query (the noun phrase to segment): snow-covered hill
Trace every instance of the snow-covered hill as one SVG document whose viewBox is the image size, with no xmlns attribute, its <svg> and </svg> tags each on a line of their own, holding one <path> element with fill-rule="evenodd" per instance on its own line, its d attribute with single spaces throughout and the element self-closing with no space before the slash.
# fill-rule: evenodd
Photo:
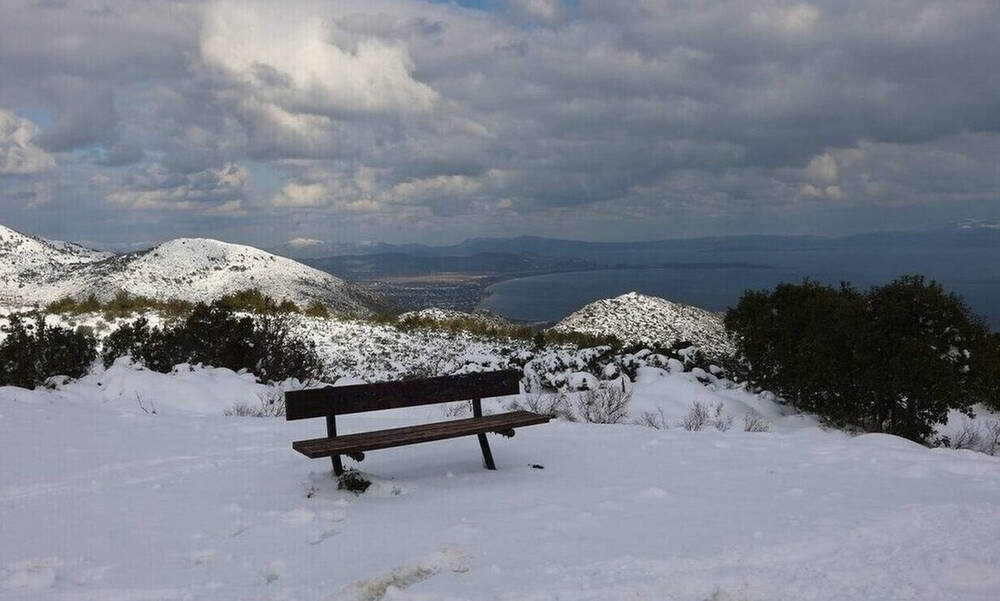
<svg viewBox="0 0 1000 601">
<path fill-rule="evenodd" d="M 108 259 L 112 254 L 89 249 L 74 244 L 49 241 L 29 236 L 0 225 L 0 304 L 17 304 L 23 300 L 37 298 L 39 285 L 43 287 L 61 277 L 72 267 Z"/>
<path fill-rule="evenodd" d="M 255 288 L 278 300 L 289 299 L 301 305 L 320 302 L 334 310 L 350 314 L 366 314 L 377 302 L 376 298 L 331 275 L 289 259 L 270 254 L 255 248 L 208 239 L 177 239 L 166 242 L 147 251 L 116 256 L 91 250 L 69 243 L 47 241 L 27 236 L 0 226 L 0 303 L 7 305 L 45 304 L 66 296 L 83 297 L 92 294 L 105 301 L 120 291 L 161 299 L 177 298 L 192 301 L 208 301 L 239 290 Z"/>
<path fill-rule="evenodd" d="M 559 322 L 553 329 L 599 335 L 612 335 L 626 342 L 645 344 L 670 344 L 676 341 L 687 341 L 693 343 L 709 356 L 720 356 L 732 353 L 733 347 L 724 327 L 721 315 L 704 309 L 634 292 L 614 298 L 599 300 L 587 305 Z"/>
</svg>

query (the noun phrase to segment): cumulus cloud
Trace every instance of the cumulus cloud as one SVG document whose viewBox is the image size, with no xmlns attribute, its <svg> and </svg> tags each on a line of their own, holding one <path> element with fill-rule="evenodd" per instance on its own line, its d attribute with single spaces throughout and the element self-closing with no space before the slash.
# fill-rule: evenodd
<svg viewBox="0 0 1000 601">
<path fill-rule="evenodd" d="M 293 238 L 420 239 L 436 242 L 471 235 L 533 233 L 590 237 L 661 237 L 734 231 L 814 231 L 817 216 L 835 206 L 852 212 L 851 228 L 878 229 L 890 208 L 908 224 L 938 218 L 953 202 L 975 209 L 979 218 L 1000 218 L 996 158 L 1000 153 L 1000 7 L 992 0 L 907 0 L 877 4 L 861 0 L 724 0 L 720 2 L 607 2 L 603 0 L 506 0 L 478 10 L 466 4 L 407 0 L 309 0 L 281 6 L 263 1 L 76 3 L 38 5 L 0 0 L 0 105 L 33 117 L 35 124 L 7 114 L 0 144 L 0 171 L 22 175 L 0 193 L 0 211 L 41 198 L 54 215 L 74 205 L 92 229 L 155 208 L 174 227 L 225 227 L 236 233 L 265 230 L 275 244 Z M 229 210 L 225 222 L 185 217 Z M 156 238 L 153 231 L 135 231 L 135 237 Z M 42 194 L 34 183 L 51 178 Z"/>
<path fill-rule="evenodd" d="M 330 17 L 316 13 L 317 6 L 255 4 L 248 11 L 245 3 L 216 2 L 207 12 L 200 47 L 202 58 L 209 69 L 215 69 L 243 92 L 292 114 L 341 115 L 355 113 L 372 113 L 426 111 L 432 107 L 437 95 L 431 87 L 414 79 L 412 75 L 415 66 L 403 44 L 389 40 L 366 36 L 353 39 L 341 31 Z"/>
<path fill-rule="evenodd" d="M 239 213 L 249 185 L 249 175 L 245 168 L 232 164 L 187 174 L 172 172 L 159 163 L 154 163 L 146 167 L 132 170 L 124 179 L 122 189 L 108 195 L 107 200 L 113 204 L 130 209 L 160 209 L 223 213 Z"/>
<path fill-rule="evenodd" d="M 56 165 L 52 156 L 36 145 L 35 140 L 38 134 L 38 127 L 30 120 L 21 118 L 9 111 L 0 108 L 0 176 L 4 175 L 19 174 L 23 175 L 37 173 L 50 169 Z"/>
</svg>

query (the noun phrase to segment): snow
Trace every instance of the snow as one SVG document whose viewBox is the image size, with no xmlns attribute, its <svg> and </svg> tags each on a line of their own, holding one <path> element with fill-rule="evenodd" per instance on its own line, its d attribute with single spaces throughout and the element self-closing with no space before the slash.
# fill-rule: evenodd
<svg viewBox="0 0 1000 601">
<path fill-rule="evenodd" d="M 878 599 L 994 601 L 1000 591 L 1000 459 L 973 452 L 931 449 L 888 435 L 856 436 L 819 428 L 812 418 L 787 413 L 767 395 L 755 395 L 719 380 L 703 384 L 690 372 L 644 366 L 633 385 L 633 413 L 662 409 L 670 422 L 683 417 L 693 400 L 722 404 L 734 416 L 753 408 L 773 424 L 770 432 L 717 431 L 558 422 L 520 429 L 514 439 L 490 436 L 498 471 L 483 470 L 476 440 L 468 438 L 372 452 L 360 466 L 375 483 L 363 496 L 337 490 L 326 460 L 309 460 L 291 450 L 290 441 L 323 435 L 323 421 L 222 416 L 229 402 L 251 402 L 275 390 L 227 370 L 193 366 L 158 375 L 119 360 L 112 368 L 50 390 L 0 389 L 0 599 L 371 600 L 531 599 L 535 601 L 634 599 L 700 601 Z M 445 418 L 440 406 L 343 417 L 338 425 L 345 433 Z M 487 401 L 487 410 L 499 410 L 512 398 Z"/>
<path fill-rule="evenodd" d="M 146 251 L 116 256 L 83 248 L 75 244 L 33 238 L 0 225 L 0 305 L 15 306 L 49 303 L 66 296 L 82 298 L 92 293 L 101 300 L 108 300 L 120 291 L 162 300 L 175 298 L 194 302 L 211 300 L 236 291 L 254 288 L 278 300 L 288 299 L 304 307 L 313 302 L 321 302 L 333 310 L 350 315 L 368 315 L 379 300 L 336 277 L 289 259 L 270 254 L 252 247 L 207 239 L 177 239 L 166 242 Z"/>
<path fill-rule="evenodd" d="M 733 346 L 726 333 L 721 315 L 704 309 L 634 292 L 630 292 L 615 298 L 598 300 L 582 308 L 559 322 L 553 329 L 560 331 L 570 331 L 595 335 L 613 336 L 628 343 L 670 345 L 677 341 L 684 341 L 693 343 L 710 356 L 724 356 L 732 352 Z"/>
</svg>

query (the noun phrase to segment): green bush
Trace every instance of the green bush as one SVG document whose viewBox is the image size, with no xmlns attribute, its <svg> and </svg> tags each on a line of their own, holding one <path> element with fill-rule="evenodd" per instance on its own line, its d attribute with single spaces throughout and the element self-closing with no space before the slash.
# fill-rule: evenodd
<svg viewBox="0 0 1000 601">
<path fill-rule="evenodd" d="M 343 490 L 347 490 L 359 495 L 365 492 L 371 485 L 371 481 L 364 477 L 361 473 L 354 469 L 347 469 L 338 478 L 338 489 Z"/>
<path fill-rule="evenodd" d="M 95 337 L 87 330 L 82 328 L 74 329 L 46 325 L 43 315 L 35 315 L 33 323 L 27 321 L 23 315 L 13 314 L 8 319 L 9 323 L 5 330 L 7 335 L 0 347 L 0 385 L 10 385 L 33 389 L 52 376 L 61 375 L 78 378 L 86 374 L 97 356 Z"/>
<path fill-rule="evenodd" d="M 317 302 L 313 302 L 305 311 L 305 315 L 312 317 L 316 317 L 325 319 L 331 317 L 327 307 L 321 303 Z"/>
<path fill-rule="evenodd" d="M 755 385 L 775 391 L 796 407 L 816 413 L 833 424 L 858 426 L 867 431 L 887 432 L 923 442 L 932 434 L 935 425 L 945 420 L 950 409 L 968 412 L 976 401 L 997 405 L 999 369 L 996 338 L 956 295 L 946 293 L 940 285 L 917 276 L 906 276 L 862 294 L 844 282 L 838 289 L 806 280 L 802 285 L 781 284 L 772 291 L 748 291 L 724 319 L 737 344 L 739 374 Z"/>
<path fill-rule="evenodd" d="M 293 301 L 286 299 L 279 302 L 257 289 L 245 289 L 219 298 L 214 304 L 233 312 L 244 312 L 260 314 L 299 313 L 300 309 Z"/>
<path fill-rule="evenodd" d="M 210 305 L 198 304 L 180 324 L 160 328 L 151 326 L 144 317 L 130 324 L 124 324 L 106 338 L 102 354 L 105 365 L 110 365 L 118 357 L 127 355 L 156 371 L 167 373 L 176 365 L 183 363 L 202 364 L 238 370 L 245 369 L 253 373 L 262 381 L 281 381 L 292 377 L 305 380 L 318 378 L 322 372 L 322 365 L 314 345 L 292 334 L 287 321 L 279 316 L 265 316 L 257 318 L 238 314 L 220 302 Z"/>
</svg>

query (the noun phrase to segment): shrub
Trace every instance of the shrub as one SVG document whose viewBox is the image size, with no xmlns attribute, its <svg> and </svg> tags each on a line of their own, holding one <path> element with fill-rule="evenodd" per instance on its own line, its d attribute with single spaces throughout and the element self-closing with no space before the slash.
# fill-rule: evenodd
<svg viewBox="0 0 1000 601">
<path fill-rule="evenodd" d="M 990 419 L 979 421 L 966 420 L 962 427 L 954 437 L 943 436 L 934 441 L 934 446 L 956 449 L 968 449 L 994 456 L 1000 454 L 1000 419 Z"/>
<path fill-rule="evenodd" d="M 975 317 L 957 296 L 945 292 L 940 285 L 917 276 L 906 276 L 862 294 L 845 283 L 837 289 L 806 280 L 802 285 L 781 284 L 772 291 L 746 292 L 735 307 L 727 313 L 725 321 L 737 344 L 742 374 L 751 383 L 774 391 L 799 408 L 814 412 L 832 424 L 894 434 L 923 442 L 932 434 L 934 425 L 945 420 L 950 409 L 968 412 L 973 402 L 997 403 L 1000 392 L 998 345 L 981 318 Z"/>
<path fill-rule="evenodd" d="M 235 403 L 231 409 L 225 411 L 224 414 L 228 416 L 247 417 L 279 417 L 285 415 L 285 406 L 284 395 L 280 391 L 259 398 L 257 405 L 252 405 L 248 403 Z"/>
<path fill-rule="evenodd" d="M 669 425 L 664 412 L 662 408 L 659 408 L 656 413 L 648 411 L 643 412 L 636 424 L 660 430 L 668 429 Z"/>
<path fill-rule="evenodd" d="M 509 406 L 511 410 L 525 410 L 544 415 L 552 415 L 570 421 L 576 421 L 576 417 L 571 408 L 566 393 L 561 391 L 554 393 L 546 393 L 542 392 L 520 395 L 518 399 L 511 402 Z"/>
<path fill-rule="evenodd" d="M 343 490 L 347 490 L 359 495 L 365 492 L 371 485 L 371 481 L 364 477 L 361 473 L 354 469 L 348 469 L 338 477 L 338 489 Z"/>
<path fill-rule="evenodd" d="M 613 385 L 585 391 L 580 394 L 577 405 L 581 418 L 588 423 L 612 424 L 621 423 L 628 414 L 633 391 L 627 390 L 623 382 L 621 386 Z"/>
<path fill-rule="evenodd" d="M 322 371 L 322 365 L 313 343 L 293 335 L 287 321 L 279 316 L 265 316 L 255 319 L 248 316 L 239 316 L 221 303 L 210 305 L 198 304 L 183 322 L 172 327 L 152 328 L 144 317 L 121 326 L 105 340 L 102 356 L 106 365 L 110 365 L 118 356 L 128 355 L 154 370 L 166 373 L 179 363 L 198 363 L 237 370 L 250 370 L 262 381 L 280 381 L 290 378 L 305 380 L 318 378 Z"/>
<path fill-rule="evenodd" d="M 305 315 L 312 317 L 327 319 L 331 316 L 327 307 L 321 303 L 317 302 L 313 302 L 305 311 Z"/>
<path fill-rule="evenodd" d="M 298 312 L 298 307 L 290 301 L 284 301 L 280 304 L 271 297 L 264 294 L 258 289 L 245 289 L 221 297 L 213 304 L 218 307 L 226 309 L 231 312 L 244 312 L 262 314 L 270 314 L 288 312 Z"/>
<path fill-rule="evenodd" d="M 711 424 L 719 431 L 724 432 L 728 431 L 732 426 L 735 419 L 731 416 L 723 413 L 723 404 L 720 400 L 713 408 L 713 412 L 711 420 Z"/>
<path fill-rule="evenodd" d="M 34 323 L 27 323 L 24 315 L 13 314 L 8 317 L 7 335 L 0 347 L 0 385 L 12 385 L 32 389 L 46 381 L 49 377 L 60 375 L 77 378 L 86 374 L 97 356 L 96 340 L 88 330 L 81 328 L 75 330 L 46 324 L 43 315 L 35 315 Z"/>
<path fill-rule="evenodd" d="M 752 409 L 744 415 L 744 432 L 767 432 L 770 428 L 770 424 L 759 414 Z"/>
<path fill-rule="evenodd" d="M 691 408 L 688 413 L 683 419 L 681 424 L 684 429 L 690 431 L 699 431 L 710 422 L 710 416 L 709 409 L 702 403 L 698 401 L 694 401 Z"/>
</svg>

